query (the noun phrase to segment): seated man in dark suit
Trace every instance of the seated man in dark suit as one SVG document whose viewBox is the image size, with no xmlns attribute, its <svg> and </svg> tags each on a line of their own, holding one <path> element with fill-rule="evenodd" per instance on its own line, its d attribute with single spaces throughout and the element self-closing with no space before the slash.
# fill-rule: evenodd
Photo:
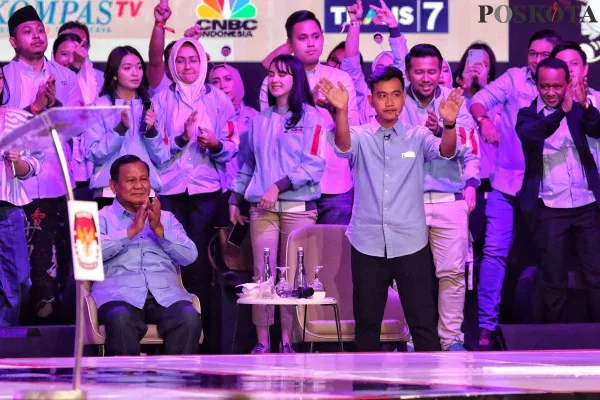
<svg viewBox="0 0 600 400">
<path fill-rule="evenodd" d="M 150 186 L 148 165 L 136 156 L 126 155 L 115 160 L 110 169 L 110 187 L 117 197 L 112 205 L 100 211 L 100 232 L 105 274 L 105 280 L 94 284 L 92 288 L 92 295 L 98 306 L 98 321 L 106 327 L 106 351 L 108 355 L 140 355 L 140 342 L 147 330 L 147 323 L 156 324 L 164 343 L 165 354 L 193 354 L 197 352 L 202 328 L 200 315 L 191 304 L 191 295 L 179 286 L 176 265 L 190 265 L 197 257 L 197 250 L 194 244 L 186 235 L 182 226 L 171 213 L 161 210 L 158 199 L 149 200 Z"/>
<path fill-rule="evenodd" d="M 592 317 L 595 322 L 600 322 L 600 178 L 586 136 L 600 138 L 600 113 L 587 97 L 587 84 L 575 78 L 571 81 L 568 66 L 564 61 L 554 58 L 548 58 L 538 63 L 536 80 L 539 95 L 530 106 L 519 110 L 516 129 L 522 144 L 526 164 L 523 185 L 518 195 L 521 207 L 530 226 L 533 230 L 537 244 L 542 278 L 544 322 L 551 323 L 567 322 L 566 307 L 568 275 L 567 248 L 570 242 L 577 244 L 576 249 L 582 265 L 582 272 L 588 283 Z"/>
</svg>

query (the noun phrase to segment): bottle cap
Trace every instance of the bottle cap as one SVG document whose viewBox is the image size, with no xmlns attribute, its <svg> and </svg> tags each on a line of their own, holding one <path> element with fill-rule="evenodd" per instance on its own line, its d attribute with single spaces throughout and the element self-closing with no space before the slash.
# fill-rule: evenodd
<svg viewBox="0 0 600 400">
<path fill-rule="evenodd" d="M 266 252 L 270 252 L 270 248 L 264 248 L 265 253 Z"/>
<path fill-rule="evenodd" d="M 303 247 L 298 247 L 297 251 L 298 250 L 299 251 L 303 251 Z"/>
</svg>

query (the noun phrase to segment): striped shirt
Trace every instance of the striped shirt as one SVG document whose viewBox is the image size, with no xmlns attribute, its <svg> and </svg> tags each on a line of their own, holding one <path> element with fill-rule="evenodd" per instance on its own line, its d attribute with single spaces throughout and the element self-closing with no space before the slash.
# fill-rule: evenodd
<svg viewBox="0 0 600 400">
<path fill-rule="evenodd" d="M 40 163 L 38 159 L 32 156 L 28 151 L 21 149 L 21 153 L 22 159 L 30 165 L 30 172 L 25 176 L 21 177 L 17 177 L 13 175 L 12 167 L 9 161 L 2 159 L 0 166 L 0 201 L 8 202 L 16 206 L 23 206 L 31 202 L 25 190 L 21 181 L 40 173 Z M 20 109 L 0 107 L 0 134 L 5 134 L 9 133 L 26 122 L 32 115 Z"/>
</svg>

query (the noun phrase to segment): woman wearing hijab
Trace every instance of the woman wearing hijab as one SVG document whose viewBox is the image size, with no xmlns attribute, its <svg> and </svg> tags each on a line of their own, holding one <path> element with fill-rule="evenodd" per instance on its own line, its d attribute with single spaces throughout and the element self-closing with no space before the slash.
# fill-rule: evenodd
<svg viewBox="0 0 600 400">
<path fill-rule="evenodd" d="M 211 349 L 210 326 L 210 309 L 212 271 L 208 258 L 207 248 L 213 233 L 218 204 L 223 187 L 220 179 L 225 173 L 227 164 L 238 152 L 230 128 L 235 120 L 235 112 L 231 100 L 226 94 L 205 82 L 207 74 L 207 58 L 203 47 L 194 39 L 184 38 L 177 41 L 171 49 L 169 57 L 169 67 L 174 83 L 154 96 L 153 101 L 159 120 L 159 125 L 171 150 L 171 159 L 159 168 L 163 185 L 160 199 L 163 208 L 173 213 L 196 245 L 199 255 L 196 261 L 182 270 L 185 288 L 200 297 L 205 338 L 202 348 L 203 353 Z"/>
<path fill-rule="evenodd" d="M 145 63 L 137 50 L 129 46 L 121 46 L 112 50 L 108 58 L 101 95 L 95 104 L 99 106 L 116 105 L 126 105 L 130 108 L 114 118 L 103 120 L 89 129 L 84 135 L 84 139 L 87 158 L 95 164 L 90 183 L 91 188 L 101 207 L 112 203 L 114 195 L 109 186 L 111 164 L 122 155 L 137 155 L 150 166 L 150 175 L 151 187 L 154 192 L 160 192 L 162 184 L 156 167 L 168 160 L 170 156 L 169 148 L 155 126 L 156 114 L 149 105 L 148 90 L 148 83 L 145 73 Z"/>
<path fill-rule="evenodd" d="M 235 120 L 228 123 L 228 131 L 233 134 L 232 139 L 238 144 L 240 149 L 247 146 L 247 133 L 252 122 L 252 119 L 259 113 L 253 108 L 245 105 L 243 101 L 245 90 L 241 76 L 239 72 L 235 67 L 225 64 L 221 64 L 214 67 L 209 74 L 209 82 L 229 96 L 233 104 L 235 111 Z M 227 201 L 229 197 L 229 189 L 243 163 L 242 153 L 238 153 L 236 157 L 226 164 L 226 173 L 222 175 L 222 186 L 224 194 L 221 202 L 220 201 L 218 226 L 225 227 L 229 224 L 229 215 Z"/>
<path fill-rule="evenodd" d="M 317 223 L 317 201 L 321 194 L 320 183 L 325 167 L 325 148 L 326 142 L 323 116 L 315 107 L 304 68 L 299 60 L 289 55 L 280 55 L 273 60 L 268 73 L 269 107 L 255 117 L 248 133 L 248 145 L 242 148 L 244 163 L 233 184 L 230 201 L 230 222 L 244 224 L 248 219 L 240 215 L 239 204 L 243 198 L 250 203 L 250 232 L 253 251 L 255 280 L 261 276 L 264 268 L 263 250 L 270 248 L 270 266 L 275 277 L 275 266 L 285 263 L 286 243 L 291 232 L 298 228 Z M 266 310 L 264 306 L 253 306 L 252 314 L 258 337 L 258 342 L 251 353 L 258 354 L 268 353 L 268 323 L 273 320 L 273 307 Z M 282 306 L 281 311 L 282 334 L 281 353 L 291 353 L 290 336 L 292 321 L 292 311 Z"/>
</svg>

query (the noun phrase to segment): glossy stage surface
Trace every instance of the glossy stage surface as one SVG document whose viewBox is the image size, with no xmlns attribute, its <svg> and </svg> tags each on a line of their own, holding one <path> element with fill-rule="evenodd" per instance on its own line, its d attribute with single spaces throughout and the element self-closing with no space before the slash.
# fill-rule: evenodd
<svg viewBox="0 0 600 400">
<path fill-rule="evenodd" d="M 478 398 L 501 395 L 502 398 L 539 398 L 545 395 L 549 398 L 575 398 L 574 393 L 587 393 L 576 398 L 600 398 L 600 351 L 540 351 L 536 352 L 466 352 L 421 354 L 417 353 L 374 353 L 262 355 L 124 357 L 86 358 L 83 362 L 83 389 L 87 391 L 88 399 L 187 399 L 204 398 L 227 399 L 231 398 L 274 399 L 426 398 L 472 396 Z M 15 392 L 26 390 L 70 389 L 72 358 L 46 358 L 42 359 L 0 359 L 0 399 L 11 399 Z"/>
</svg>

